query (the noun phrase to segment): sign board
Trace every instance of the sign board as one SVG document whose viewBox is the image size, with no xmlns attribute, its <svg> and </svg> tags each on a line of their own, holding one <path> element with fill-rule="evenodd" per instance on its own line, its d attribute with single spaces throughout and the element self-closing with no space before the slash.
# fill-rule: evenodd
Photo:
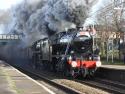
<svg viewBox="0 0 125 94">
<path fill-rule="evenodd" d="M 109 39 L 108 42 L 108 51 L 112 51 L 113 49 L 113 39 Z"/>
</svg>

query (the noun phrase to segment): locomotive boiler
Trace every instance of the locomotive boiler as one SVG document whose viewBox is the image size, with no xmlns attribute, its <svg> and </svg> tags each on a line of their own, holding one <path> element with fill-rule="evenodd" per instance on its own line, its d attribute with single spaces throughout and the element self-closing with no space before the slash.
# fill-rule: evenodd
<svg viewBox="0 0 125 94">
<path fill-rule="evenodd" d="M 98 67 L 102 66 L 101 65 L 100 57 L 99 56 L 99 52 L 96 48 L 96 50 L 93 50 L 93 39 L 91 35 L 88 31 L 83 30 L 83 28 L 78 28 L 80 29 L 70 29 L 66 31 L 60 32 L 57 33 L 47 38 L 41 39 L 35 42 L 32 46 L 33 54 L 32 59 L 34 67 L 35 68 L 39 66 L 45 69 L 49 69 L 56 72 L 60 72 L 68 76 L 69 75 L 75 78 L 75 77 L 82 76 L 84 77 L 89 76 L 93 76 Z"/>
</svg>

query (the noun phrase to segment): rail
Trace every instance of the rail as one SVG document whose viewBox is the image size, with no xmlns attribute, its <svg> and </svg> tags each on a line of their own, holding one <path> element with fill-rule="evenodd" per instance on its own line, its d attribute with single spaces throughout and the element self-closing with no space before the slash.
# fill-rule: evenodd
<svg viewBox="0 0 125 94">
<path fill-rule="evenodd" d="M 87 80 L 89 79 L 82 81 L 84 80 L 80 80 L 76 79 L 74 80 L 77 81 L 77 82 L 85 84 L 91 86 L 95 88 L 95 87 L 109 92 L 113 94 L 125 94 L 125 85 L 120 83 L 108 80 L 97 78 L 92 79 L 90 80 L 91 79 Z"/>
<path fill-rule="evenodd" d="M 76 90 L 65 85 L 60 84 L 53 81 L 39 74 L 34 73 L 25 69 L 24 71 L 24 69 L 20 67 L 14 66 L 16 68 L 20 71 L 24 73 L 32 78 L 32 77 L 36 77 L 42 80 L 46 83 L 56 88 L 58 88 L 58 89 L 63 91 L 67 93 L 68 94 L 84 94 L 81 92 Z"/>
</svg>

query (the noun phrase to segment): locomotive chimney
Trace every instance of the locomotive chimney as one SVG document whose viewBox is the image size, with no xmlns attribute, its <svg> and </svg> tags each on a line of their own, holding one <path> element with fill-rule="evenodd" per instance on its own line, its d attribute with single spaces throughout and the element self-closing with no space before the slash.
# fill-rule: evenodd
<svg viewBox="0 0 125 94">
<path fill-rule="evenodd" d="M 76 26 L 77 30 L 83 29 L 83 25 L 81 24 L 80 24 Z"/>
</svg>

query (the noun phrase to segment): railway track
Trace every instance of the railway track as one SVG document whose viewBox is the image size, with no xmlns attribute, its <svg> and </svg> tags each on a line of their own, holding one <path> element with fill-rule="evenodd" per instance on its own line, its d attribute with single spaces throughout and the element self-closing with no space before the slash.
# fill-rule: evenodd
<svg viewBox="0 0 125 94">
<path fill-rule="evenodd" d="M 57 88 L 59 92 L 61 89 L 61 93 L 62 92 L 65 94 L 84 94 L 81 92 L 76 90 L 65 85 L 60 84 L 53 81 L 47 78 L 46 77 L 39 74 L 34 73 L 25 69 L 24 71 L 24 69 L 20 67 L 14 66 L 15 67 L 20 71 L 24 73 L 34 79 L 40 83 L 41 83 L 41 80 L 48 84 L 48 85 L 52 85 L 50 86 Z M 37 79 L 39 80 L 36 80 Z"/>
<path fill-rule="evenodd" d="M 95 79 L 87 80 L 87 79 L 83 81 L 84 80 L 80 80 L 76 79 L 74 80 L 77 81 L 77 82 L 85 84 L 93 87 L 108 91 L 109 93 L 118 94 L 125 94 L 125 85 L 117 82 L 107 80 L 98 78 L 93 78 Z"/>
<path fill-rule="evenodd" d="M 93 79 L 88 79 L 90 80 L 86 79 L 83 80 L 79 79 L 70 79 L 72 80 L 78 83 L 79 83 L 89 86 L 96 88 L 101 89 L 110 93 L 117 94 L 125 94 L 125 90 L 123 89 L 125 89 L 125 85 L 123 84 L 117 83 L 113 81 L 106 80 L 104 79 L 95 78 Z M 69 87 L 70 86 L 63 85 L 58 83 L 54 83 L 56 82 L 49 79 L 51 78 L 47 78 L 47 76 L 46 76 L 47 74 L 43 75 L 45 74 L 42 75 L 38 73 L 33 72 L 26 70 L 25 71 L 23 67 L 21 68 L 22 67 L 13 66 L 15 67 L 19 70 L 26 74 L 35 79 L 40 79 L 53 86 L 59 89 L 60 90 L 64 91 L 65 92 L 67 93 L 65 94 L 80 94 L 83 92 L 79 92 L 79 91 Z M 60 75 L 54 73 L 53 72 L 51 76 L 54 76 L 58 78 L 61 78 Z M 50 73 L 49 71 L 48 76 Z"/>
</svg>

